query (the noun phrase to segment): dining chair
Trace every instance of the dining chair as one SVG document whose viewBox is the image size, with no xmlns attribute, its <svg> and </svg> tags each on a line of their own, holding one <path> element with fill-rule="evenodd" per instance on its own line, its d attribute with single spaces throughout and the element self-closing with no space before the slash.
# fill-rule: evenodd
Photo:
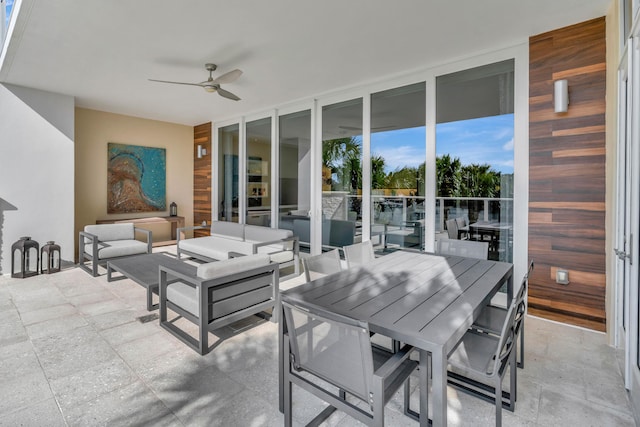
<svg viewBox="0 0 640 427">
<path fill-rule="evenodd" d="M 363 242 L 347 246 L 343 246 L 343 249 L 348 268 L 351 268 L 365 264 L 374 260 L 375 256 L 372 241 L 368 240 Z"/>
<path fill-rule="evenodd" d="M 309 282 L 315 279 L 334 273 L 341 271 L 341 262 L 338 248 L 330 251 L 321 253 L 321 254 L 304 258 L 302 260 L 303 270 L 304 268 L 306 282 Z"/>
<path fill-rule="evenodd" d="M 464 237 L 467 239 L 471 238 L 470 237 L 469 230 L 469 222 L 467 217 L 463 217 L 459 217 L 455 218 L 457 227 L 458 227 L 458 234 L 464 233 Z"/>
<path fill-rule="evenodd" d="M 507 312 L 507 308 L 489 304 L 485 306 L 472 326 L 472 328 L 492 334 L 498 334 L 506 316 Z M 534 267 L 533 259 L 529 265 L 528 270 L 523 279 L 516 295 L 516 304 L 524 303 L 526 309 L 526 299 L 528 288 L 528 279 Z M 517 337 L 519 341 L 519 355 L 517 365 L 520 368 L 524 368 L 524 318 Z"/>
<path fill-rule="evenodd" d="M 458 229 L 457 222 L 455 218 L 451 218 L 446 221 L 447 232 L 448 234 L 449 239 L 458 239 Z"/>
<path fill-rule="evenodd" d="M 292 384 L 302 388 L 331 405 L 318 414 L 308 425 L 318 425 L 337 409 L 346 413 L 366 425 L 384 426 L 384 406 L 416 368 L 417 362 L 409 359 L 414 347 L 406 345 L 395 354 L 371 346 L 368 323 L 333 313 L 312 305 L 281 301 L 286 321 L 286 333 L 284 337 L 284 404 L 285 426 L 292 426 Z M 364 402 L 364 404 L 351 399 L 347 400 L 347 394 Z"/>
<path fill-rule="evenodd" d="M 515 298 L 510 305 L 504 323 L 498 336 L 481 332 L 474 329 L 469 329 L 448 357 L 448 374 L 449 384 L 458 389 L 486 400 L 493 400 L 495 404 L 495 425 L 499 427 L 502 423 L 502 407 L 514 412 L 517 395 L 516 362 L 516 338 L 524 317 L 524 304 L 516 304 Z M 509 393 L 503 391 L 503 379 L 509 371 Z"/>
<path fill-rule="evenodd" d="M 469 241 L 465 240 L 441 239 L 437 242 L 437 248 L 436 253 L 442 255 L 451 255 L 471 258 L 484 259 L 486 260 L 488 256 L 488 249 L 489 245 L 488 242 Z"/>
</svg>

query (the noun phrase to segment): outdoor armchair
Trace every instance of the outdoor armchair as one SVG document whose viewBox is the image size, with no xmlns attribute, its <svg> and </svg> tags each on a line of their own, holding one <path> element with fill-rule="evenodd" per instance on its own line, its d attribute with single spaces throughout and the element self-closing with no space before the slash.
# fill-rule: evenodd
<svg viewBox="0 0 640 427">
<path fill-rule="evenodd" d="M 133 223 L 120 223 L 116 224 L 103 224 L 89 225 L 85 226 L 84 231 L 79 231 L 78 252 L 78 266 L 94 276 L 98 276 L 98 264 L 105 264 L 109 260 L 128 256 L 148 253 L 152 253 L 152 233 L 151 231 L 135 227 Z M 146 235 L 146 242 L 135 240 L 136 233 L 141 233 Z M 92 261 L 91 269 L 85 262 Z"/>
</svg>

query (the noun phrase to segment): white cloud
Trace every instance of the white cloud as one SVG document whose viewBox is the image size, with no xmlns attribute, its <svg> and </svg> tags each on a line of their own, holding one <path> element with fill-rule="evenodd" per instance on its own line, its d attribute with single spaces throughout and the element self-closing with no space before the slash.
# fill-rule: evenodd
<svg viewBox="0 0 640 427">
<path fill-rule="evenodd" d="M 513 151 L 514 147 L 514 140 L 512 137 L 509 141 L 502 146 L 502 149 L 506 151 Z"/>
<path fill-rule="evenodd" d="M 372 154 L 376 156 L 382 156 L 385 160 L 385 170 L 390 171 L 407 166 L 416 167 L 423 163 L 426 157 L 424 148 L 413 146 L 408 146 L 389 147 L 383 147 L 376 148 Z"/>
</svg>

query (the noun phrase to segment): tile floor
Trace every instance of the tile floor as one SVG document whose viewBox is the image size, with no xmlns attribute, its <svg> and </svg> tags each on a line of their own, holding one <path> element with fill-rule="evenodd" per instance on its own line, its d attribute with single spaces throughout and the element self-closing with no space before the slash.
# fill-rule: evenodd
<svg viewBox="0 0 640 427">
<path fill-rule="evenodd" d="M 147 315 L 144 289 L 130 280 L 108 283 L 105 275 L 94 278 L 74 267 L 56 274 L 25 279 L 0 278 L 0 426 L 143 426 L 281 426 L 284 418 L 278 411 L 277 374 L 277 324 L 254 318 L 217 331 L 209 343 L 217 342 L 215 349 L 204 357 L 198 355 L 158 326 L 158 321 L 142 323 L 136 318 Z M 526 321 L 526 366 L 519 373 L 519 398 L 515 413 L 502 412 L 505 426 L 635 426 L 620 372 L 619 354 L 605 343 L 605 335 L 529 317 Z M 468 396 L 449 388 L 449 426 L 494 425 L 494 408 L 491 404 Z M 298 426 L 307 422 L 324 407 L 316 398 L 294 387 L 294 417 Z M 386 408 L 386 423 L 391 426 L 418 425 L 401 414 L 401 393 Z M 342 413 L 334 413 L 325 426 L 352 426 L 360 424 Z M 412 406 L 417 407 L 417 391 L 414 387 Z M 282 285 L 293 286 L 298 278 Z"/>
</svg>

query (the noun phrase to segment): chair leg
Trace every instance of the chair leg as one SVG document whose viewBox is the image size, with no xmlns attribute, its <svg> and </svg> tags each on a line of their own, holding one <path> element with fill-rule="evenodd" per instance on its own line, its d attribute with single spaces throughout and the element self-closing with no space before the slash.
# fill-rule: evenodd
<svg viewBox="0 0 640 427">
<path fill-rule="evenodd" d="M 382 378 L 374 375 L 372 387 L 374 403 L 373 404 L 373 415 L 372 426 L 379 427 L 384 427 L 384 408 L 385 404 L 384 393 L 384 388 Z"/>
<path fill-rule="evenodd" d="M 517 364 L 518 368 L 524 369 L 524 360 L 525 356 L 524 351 L 524 320 L 523 318 L 519 336 L 520 344 L 520 359 L 518 363 Z"/>
<path fill-rule="evenodd" d="M 495 399 L 496 413 L 495 415 L 496 419 L 495 423 L 496 427 L 501 427 L 502 423 L 501 415 L 502 413 L 502 379 L 499 375 L 497 378 L 495 392 Z"/>
<path fill-rule="evenodd" d="M 284 396 L 284 423 L 285 427 L 292 427 L 292 384 L 289 380 L 287 372 L 285 373 Z"/>
</svg>

